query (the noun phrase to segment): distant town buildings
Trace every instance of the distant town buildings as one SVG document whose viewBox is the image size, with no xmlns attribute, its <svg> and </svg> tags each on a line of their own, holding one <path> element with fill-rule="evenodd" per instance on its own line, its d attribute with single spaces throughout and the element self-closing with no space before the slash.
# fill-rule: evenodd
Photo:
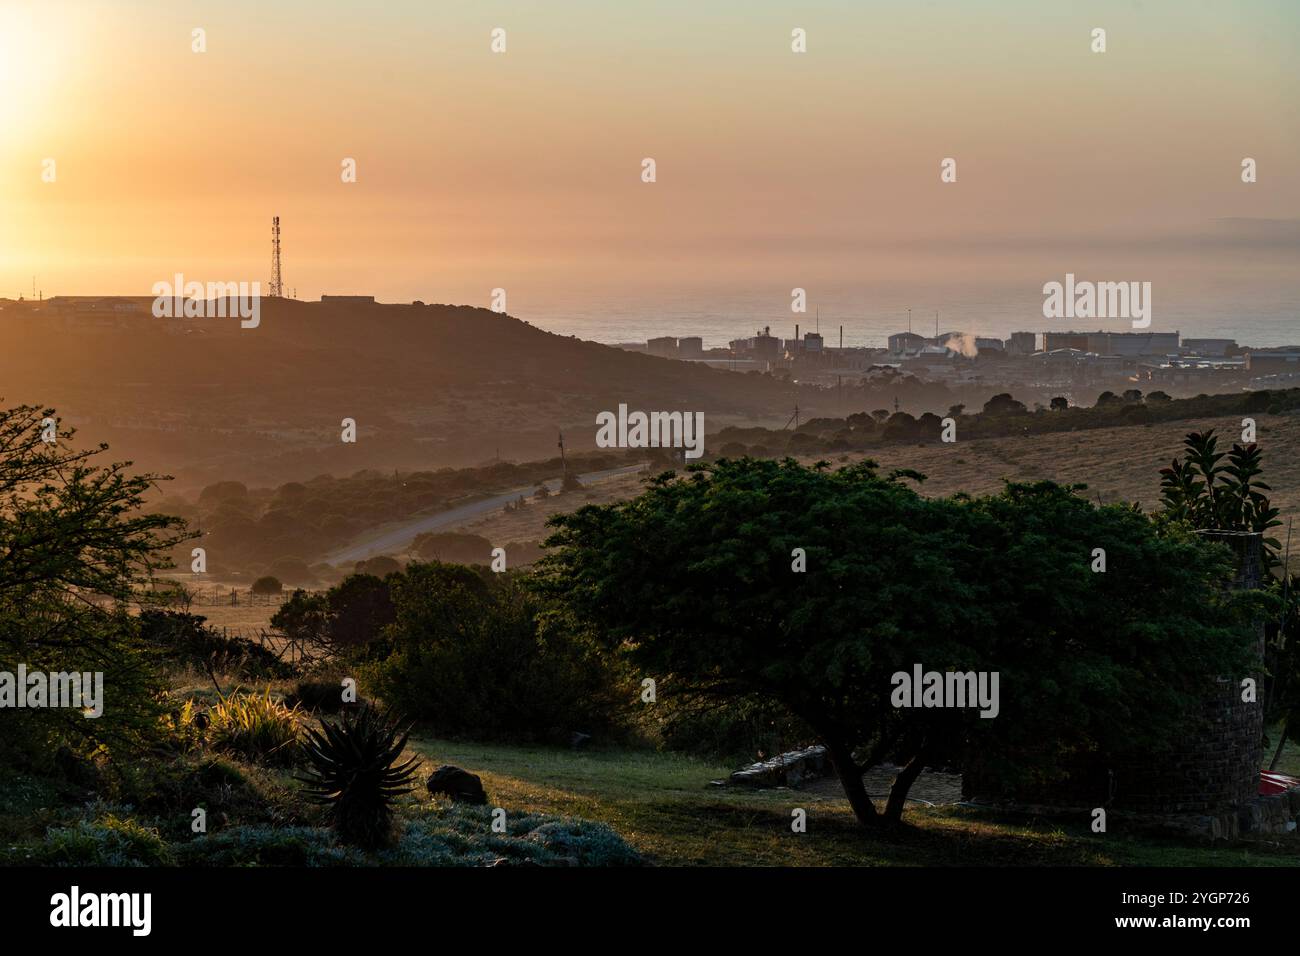
<svg viewBox="0 0 1300 956">
<path fill-rule="evenodd" d="M 738 371 L 759 371 L 830 386 L 887 373 L 911 375 L 920 380 L 957 386 L 997 383 L 1006 387 L 1079 388 L 1123 386 L 1139 383 L 1161 383 L 1195 388 L 1239 384 L 1264 376 L 1300 379 L 1300 346 L 1278 349 L 1250 349 L 1229 338 L 1181 338 L 1179 332 L 1112 331 L 1015 331 L 1006 339 L 952 330 L 929 337 L 910 331 L 889 335 L 886 348 L 830 347 L 818 331 L 803 333 L 794 325 L 794 338 L 780 339 L 767 326 L 749 337 L 730 341 L 727 348 L 705 349 L 701 337 L 656 337 L 643 346 L 624 345 L 659 357 L 697 362 Z"/>
<path fill-rule="evenodd" d="M 1225 357 L 1237 354 L 1239 350 L 1235 340 L 1224 338 L 1184 338 L 1182 342 L 1182 349 L 1191 354 L 1212 357 Z"/>
<path fill-rule="evenodd" d="M 1245 359 L 1246 370 L 1254 375 L 1300 374 L 1300 348 L 1288 347 L 1281 349 L 1260 349 L 1247 352 Z"/>
</svg>

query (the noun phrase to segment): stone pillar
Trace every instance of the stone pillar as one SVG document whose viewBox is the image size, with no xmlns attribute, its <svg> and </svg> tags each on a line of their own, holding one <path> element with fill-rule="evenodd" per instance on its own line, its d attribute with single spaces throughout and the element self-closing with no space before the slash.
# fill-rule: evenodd
<svg viewBox="0 0 1300 956">
<path fill-rule="evenodd" d="M 1067 778 L 1045 786 L 1017 785 L 1012 793 L 998 792 L 980 766 L 979 755 L 970 755 L 963 768 L 963 796 L 971 800 L 1032 804 L 1042 808 L 1084 808 L 1100 806 L 1147 817 L 1221 814 L 1256 798 L 1262 757 L 1263 703 L 1242 703 L 1240 680 L 1248 675 L 1261 682 L 1265 632 L 1261 621 L 1255 625 L 1260 668 L 1255 673 L 1227 676 L 1208 681 L 1200 708 L 1188 715 L 1187 732 L 1171 740 L 1168 748 L 1154 752 L 1085 755 L 1076 761 Z M 1231 546 L 1238 556 L 1238 571 L 1231 586 L 1235 589 L 1256 589 L 1264 583 L 1262 535 L 1254 532 L 1207 531 L 1204 536 Z"/>
</svg>

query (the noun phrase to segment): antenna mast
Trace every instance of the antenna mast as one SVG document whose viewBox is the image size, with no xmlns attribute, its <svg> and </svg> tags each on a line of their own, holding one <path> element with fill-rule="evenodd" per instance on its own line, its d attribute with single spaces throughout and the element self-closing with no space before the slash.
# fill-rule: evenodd
<svg viewBox="0 0 1300 956">
<path fill-rule="evenodd" d="M 272 272 L 269 295 L 273 297 L 283 297 L 283 287 L 281 273 L 280 235 L 280 217 L 276 215 L 273 219 L 272 236 Z"/>
</svg>

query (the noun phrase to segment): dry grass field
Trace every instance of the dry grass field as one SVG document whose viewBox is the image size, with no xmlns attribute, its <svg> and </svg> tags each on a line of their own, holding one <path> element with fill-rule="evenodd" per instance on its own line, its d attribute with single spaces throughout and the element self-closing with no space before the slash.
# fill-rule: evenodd
<svg viewBox="0 0 1300 956">
<path fill-rule="evenodd" d="M 573 511 L 587 504 L 602 504 L 634 497 L 639 493 L 647 476 L 653 472 L 646 472 L 614 476 L 590 483 L 583 491 L 551 496 L 541 500 L 529 497 L 524 508 L 508 513 L 501 510 L 475 517 L 451 530 L 477 534 L 496 542 L 541 541 L 550 533 L 545 522 L 554 514 Z"/>
<path fill-rule="evenodd" d="M 1088 430 L 1056 434 L 961 441 L 951 444 L 934 443 L 884 446 L 864 455 L 833 456 L 832 463 L 838 465 L 871 456 L 883 469 L 912 468 L 928 476 L 920 490 L 927 495 L 948 495 L 962 491 L 974 494 L 995 493 L 1006 479 L 1021 481 L 1043 479 L 1088 485 L 1087 494 L 1104 502 L 1135 501 L 1152 511 L 1159 502 L 1159 470 L 1180 453 L 1183 437 L 1192 430 L 1212 427 L 1225 438 L 1221 445 L 1225 450 L 1240 436 L 1241 418 L 1216 419 Z M 572 511 L 586 504 L 603 504 L 636 496 L 651 472 L 611 476 L 592 483 L 582 491 L 541 499 L 527 498 L 525 507 L 508 513 L 498 509 L 445 529 L 477 534 L 497 543 L 541 541 L 550 533 L 545 524 L 552 515 Z M 1257 416 L 1258 440 L 1264 450 L 1265 478 L 1272 487 L 1273 504 L 1281 509 L 1283 520 L 1300 512 L 1300 415 L 1262 415 Z M 246 603 L 247 584 L 240 584 L 240 604 L 197 604 L 193 610 L 206 616 L 212 625 L 234 628 L 267 628 L 276 606 Z M 1300 534 L 1291 549 L 1300 551 Z"/>
<path fill-rule="evenodd" d="M 910 467 L 928 476 L 921 489 L 927 495 L 941 496 L 963 491 L 976 494 L 995 493 L 1006 479 L 1022 481 L 1043 479 L 1088 485 L 1087 494 L 1104 502 L 1137 501 L 1148 511 L 1156 509 L 1159 499 L 1159 470 L 1181 453 L 1183 437 L 1191 431 L 1213 427 L 1223 438 L 1219 446 L 1226 451 L 1241 434 L 1240 416 L 1019 437 L 958 441 L 952 444 L 885 445 L 867 455 L 857 454 L 831 458 L 833 464 L 871 457 L 885 470 Z M 1264 479 L 1272 486 L 1273 504 L 1281 509 L 1283 521 L 1300 510 L 1300 415 L 1275 415 L 1257 414 L 1257 439 L 1264 452 Z M 483 515 L 458 530 L 471 531 L 495 541 L 541 539 L 546 535 L 545 522 L 551 514 L 574 509 L 589 500 L 585 494 L 560 496 L 533 503 L 519 513 Z M 591 504 L 635 496 L 646 478 L 645 474 L 623 476 L 590 489 Z M 1291 549 L 1300 550 L 1300 533 Z"/>
<path fill-rule="evenodd" d="M 998 491 L 1004 479 L 1021 480 L 1049 479 L 1062 483 L 1082 483 L 1088 485 L 1088 495 L 1106 502 L 1137 501 L 1148 511 L 1156 509 L 1159 499 L 1159 470 L 1182 452 L 1182 439 L 1191 431 L 1213 427 L 1222 438 L 1220 448 L 1226 452 L 1240 438 L 1241 418 L 1237 417 L 1091 430 L 1039 436 L 976 440 L 946 445 L 892 446 L 870 455 L 885 469 L 906 467 L 915 469 L 928 476 L 922 490 L 928 495 L 947 495 L 962 491 L 978 494 Z M 1257 415 L 1257 438 L 1264 455 L 1264 479 L 1271 485 L 1273 505 L 1281 509 L 1283 520 L 1296 514 L 1300 501 L 1300 415 L 1269 416 Z"/>
</svg>

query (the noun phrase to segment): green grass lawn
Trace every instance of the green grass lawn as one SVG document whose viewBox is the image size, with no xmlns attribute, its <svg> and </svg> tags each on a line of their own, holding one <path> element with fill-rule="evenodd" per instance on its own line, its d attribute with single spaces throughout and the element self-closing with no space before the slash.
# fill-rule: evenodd
<svg viewBox="0 0 1300 956">
<path fill-rule="evenodd" d="M 709 780 L 725 779 L 732 767 L 671 753 L 624 750 L 570 751 L 412 737 L 410 747 L 424 758 L 427 770 L 446 762 L 481 775 L 492 806 L 575 816 L 609 824 L 633 846 L 661 865 L 783 865 L 788 866 L 873 865 L 1007 865 L 1294 866 L 1300 863 L 1300 835 L 1276 836 L 1219 847 L 1171 840 L 1092 834 L 1085 821 L 1067 826 L 1058 821 L 1004 818 L 956 807 L 913 809 L 904 816 L 908 826 L 895 833 L 868 833 L 856 823 L 841 793 L 782 790 L 756 791 L 709 787 Z M 807 833 L 791 832 L 791 810 L 807 810 Z M 1290 748 L 1279 769 L 1300 765 L 1300 748 Z"/>
</svg>

